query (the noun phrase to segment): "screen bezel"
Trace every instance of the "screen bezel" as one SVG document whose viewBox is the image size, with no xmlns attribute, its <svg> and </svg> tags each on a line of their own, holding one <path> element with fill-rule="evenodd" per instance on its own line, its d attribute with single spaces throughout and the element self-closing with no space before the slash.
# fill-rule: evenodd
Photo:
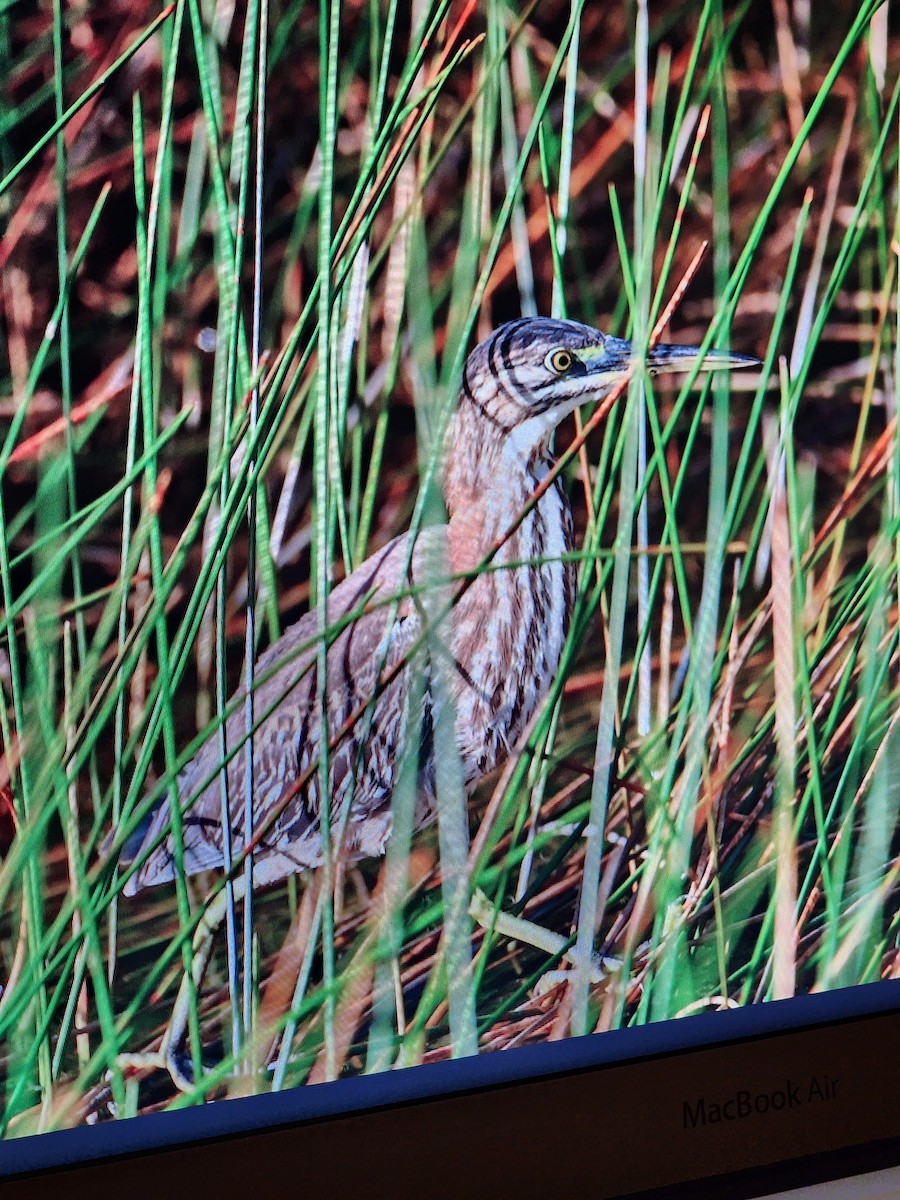
<svg viewBox="0 0 900 1200">
<path fill-rule="evenodd" d="M 277 1191 L 283 1173 L 323 1171 L 335 1196 L 367 1183 L 369 1195 L 417 1195 L 415 1180 L 428 1181 L 429 1194 L 495 1195 L 498 1178 L 514 1179 L 526 1145 L 533 1158 L 539 1129 L 544 1137 L 546 1182 L 604 1167 L 591 1194 L 599 1196 L 641 1192 L 692 1181 L 729 1179 L 793 1162 L 795 1171 L 840 1170 L 850 1151 L 862 1162 L 900 1162 L 900 1074 L 883 1066 L 900 1061 L 900 981 L 890 980 L 746 1008 L 695 1015 L 660 1023 L 452 1061 L 33 1136 L 5 1143 L 0 1158 L 0 1183 L 22 1196 L 43 1194 L 34 1188 L 126 1186 L 135 1200 L 145 1174 L 156 1195 L 193 1177 L 230 1195 L 238 1182 L 259 1192 L 261 1169 Z M 804 1104 L 795 1112 L 753 1116 L 674 1136 L 678 1108 L 693 1096 L 777 1080 L 804 1069 L 838 1073 L 841 1095 L 830 1104 Z M 412 1191 L 398 1191 L 398 1181 L 384 1180 L 384 1194 L 368 1166 L 394 1154 Z M 594 1149 L 578 1142 L 578 1126 L 587 1111 L 600 1139 Z M 542 1157 L 538 1155 L 524 1175 L 530 1190 L 539 1180 Z M 330 1152 L 351 1136 L 353 1154 Z M 469 1173 L 461 1192 L 460 1171 Z"/>
</svg>

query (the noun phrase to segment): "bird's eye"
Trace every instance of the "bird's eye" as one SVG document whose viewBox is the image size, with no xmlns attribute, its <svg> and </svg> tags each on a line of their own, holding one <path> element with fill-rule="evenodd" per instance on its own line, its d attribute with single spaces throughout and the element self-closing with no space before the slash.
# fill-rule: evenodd
<svg viewBox="0 0 900 1200">
<path fill-rule="evenodd" d="M 550 353 L 545 360 L 546 365 L 554 372 L 560 374 L 564 373 L 570 369 L 573 363 L 573 357 L 571 353 L 564 349 L 559 349 Z"/>
</svg>

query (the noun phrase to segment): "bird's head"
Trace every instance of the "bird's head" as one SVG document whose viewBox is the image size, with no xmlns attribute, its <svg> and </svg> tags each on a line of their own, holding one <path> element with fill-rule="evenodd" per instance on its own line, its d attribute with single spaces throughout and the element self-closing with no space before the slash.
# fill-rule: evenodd
<svg viewBox="0 0 900 1200">
<path fill-rule="evenodd" d="M 636 356 L 632 343 L 573 321 L 528 317 L 502 325 L 472 351 L 464 367 L 463 394 L 496 431 L 513 439 L 524 450 L 546 443 L 555 427 L 570 413 L 585 402 L 600 399 L 627 374 Z M 685 345 L 657 345 L 649 354 L 645 365 L 650 373 L 688 371 L 700 360 L 701 370 L 727 369 L 757 363 L 757 359 L 713 349 L 701 354 L 701 347 Z"/>
</svg>

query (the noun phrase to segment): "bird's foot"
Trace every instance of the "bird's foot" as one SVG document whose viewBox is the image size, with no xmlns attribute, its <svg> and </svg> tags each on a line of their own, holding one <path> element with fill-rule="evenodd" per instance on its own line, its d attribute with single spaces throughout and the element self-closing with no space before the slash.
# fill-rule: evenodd
<svg viewBox="0 0 900 1200">
<path fill-rule="evenodd" d="M 576 967 L 572 967 L 551 969 L 543 973 L 537 980 L 531 990 L 531 995 L 537 999 L 563 984 L 574 983 L 577 972 Z M 590 979 L 592 985 L 596 985 L 604 981 L 613 971 L 604 969 L 600 964 L 615 963 L 614 969 L 621 967 L 621 963 L 617 960 L 592 956 L 591 960 Z"/>
<path fill-rule="evenodd" d="M 143 1073 L 153 1070 L 165 1069 L 165 1057 L 161 1049 L 157 1051 L 131 1052 L 120 1053 L 116 1058 L 116 1065 L 125 1076 Z"/>
<path fill-rule="evenodd" d="M 197 1085 L 194 1074 L 193 1062 L 190 1054 L 183 1045 L 174 1045 L 167 1048 L 165 1052 L 165 1065 L 175 1086 L 183 1093 L 193 1093 Z M 210 1064 L 201 1062 L 201 1076 L 202 1068 Z"/>
<path fill-rule="evenodd" d="M 155 1071 L 166 1071 L 177 1089 L 183 1093 L 194 1093 L 196 1089 L 192 1059 L 183 1045 L 163 1045 L 158 1050 L 134 1053 L 123 1053 L 117 1056 L 116 1065 L 126 1078 L 149 1073 Z M 204 1061 L 203 1066 L 207 1068 L 213 1065 Z M 107 1072 L 107 1079 L 111 1078 L 112 1072 Z"/>
<path fill-rule="evenodd" d="M 574 946 L 569 945 L 569 940 L 556 932 L 529 920 L 496 909 L 482 889 L 476 889 L 470 903 L 470 916 L 485 929 L 491 929 L 502 936 L 527 944 L 543 951 L 549 955 L 561 957 L 577 970 L 578 958 Z M 608 956 L 592 955 L 589 967 L 591 984 L 600 984 L 610 975 L 621 969 L 623 964 L 620 960 Z M 540 978 L 534 990 L 537 995 L 574 975 L 574 970 L 564 969 L 547 972 Z"/>
<path fill-rule="evenodd" d="M 120 1115 L 118 1104 L 113 1097 L 112 1081 L 118 1072 L 133 1087 L 136 1079 L 152 1071 L 165 1068 L 165 1059 L 160 1051 L 147 1051 L 143 1052 L 124 1052 L 116 1056 L 115 1067 L 105 1071 L 103 1088 L 97 1094 L 103 1097 L 109 1114 L 114 1118 Z"/>
</svg>

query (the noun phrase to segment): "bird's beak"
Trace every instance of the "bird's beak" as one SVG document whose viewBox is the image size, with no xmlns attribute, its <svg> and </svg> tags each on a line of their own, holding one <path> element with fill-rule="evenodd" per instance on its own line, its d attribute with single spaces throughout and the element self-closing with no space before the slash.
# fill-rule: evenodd
<svg viewBox="0 0 900 1200">
<path fill-rule="evenodd" d="M 747 366 L 760 365 L 760 360 L 754 357 L 711 348 L 702 353 L 700 347 L 695 346 L 671 344 L 657 344 L 650 352 L 647 359 L 648 370 L 652 373 L 662 372 L 689 371 L 699 362 L 700 371 L 727 370 Z"/>
<path fill-rule="evenodd" d="M 688 372 L 699 362 L 699 369 L 703 371 L 730 369 L 747 366 L 759 365 L 760 360 L 754 357 L 715 349 L 703 351 L 699 346 L 671 344 L 658 344 L 647 354 L 646 367 L 650 374 L 666 372 Z M 579 352 L 579 356 L 587 367 L 590 374 L 604 375 L 608 378 L 624 375 L 636 360 L 637 356 L 633 343 L 629 340 L 607 336 L 602 346 L 593 347 Z"/>
</svg>

